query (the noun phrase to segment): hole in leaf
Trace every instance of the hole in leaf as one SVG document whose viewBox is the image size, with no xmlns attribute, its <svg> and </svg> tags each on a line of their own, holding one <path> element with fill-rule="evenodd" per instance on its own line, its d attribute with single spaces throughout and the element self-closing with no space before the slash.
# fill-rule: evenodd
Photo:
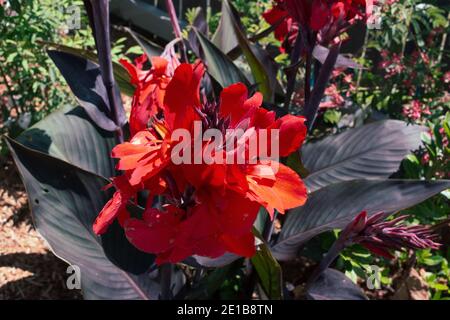
<svg viewBox="0 0 450 320">
<path fill-rule="evenodd" d="M 43 189 L 44 193 L 49 193 L 49 190 L 46 188 Z"/>
<path fill-rule="evenodd" d="M 37 199 L 36 199 L 33 201 L 37 204 L 39 204 L 39 200 Z"/>
</svg>

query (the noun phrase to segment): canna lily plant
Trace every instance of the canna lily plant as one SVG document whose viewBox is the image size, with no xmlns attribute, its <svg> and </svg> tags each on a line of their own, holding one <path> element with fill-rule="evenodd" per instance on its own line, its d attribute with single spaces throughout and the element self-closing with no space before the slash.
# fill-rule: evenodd
<svg viewBox="0 0 450 320">
<path fill-rule="evenodd" d="M 257 37 L 249 38 L 242 26 L 239 13 L 228 0 L 223 0 L 221 21 L 215 34 L 210 36 L 201 10 L 187 32 L 182 33 L 171 0 L 165 1 L 176 37 L 156 56 L 144 55 L 131 62 L 124 58 L 119 63 L 111 61 L 109 3 L 105 0 L 85 0 L 85 6 L 94 34 L 97 56 L 55 44 L 49 54 L 77 98 L 79 106 L 68 106 L 55 112 L 23 133 L 17 140 L 6 138 L 27 190 L 35 225 L 58 257 L 80 268 L 82 291 L 85 299 L 213 299 L 225 281 L 240 275 L 243 279 L 238 296 L 244 298 L 290 299 L 293 295 L 283 279 L 282 263 L 303 255 L 301 249 L 315 236 L 331 230 L 342 229 L 340 235 L 305 284 L 305 299 L 342 298 L 367 299 L 361 289 L 351 282 L 337 290 L 335 284 L 346 281 L 345 275 L 330 267 L 341 250 L 359 243 L 375 254 L 387 258 L 395 258 L 395 251 L 426 248 L 438 249 L 439 245 L 428 227 L 406 225 L 406 216 L 392 217 L 398 211 L 412 206 L 450 187 L 450 180 L 426 181 L 390 179 L 406 155 L 419 147 L 423 128 L 392 120 L 373 122 L 310 143 L 314 125 L 327 83 L 335 67 L 359 67 L 356 63 L 338 54 L 343 35 L 357 21 L 367 21 L 371 14 L 372 1 L 303 0 L 277 0 L 263 16 L 271 26 Z M 284 73 L 258 41 L 272 31 L 283 43 L 282 50 L 290 56 L 290 65 L 283 68 Z M 133 97 L 129 114 L 124 111 L 121 94 Z M 252 75 L 247 75 L 234 60 L 240 58 L 248 63 Z M 303 91 L 302 101 L 291 97 L 300 87 Z M 275 234 L 274 221 L 279 225 Z"/>
</svg>

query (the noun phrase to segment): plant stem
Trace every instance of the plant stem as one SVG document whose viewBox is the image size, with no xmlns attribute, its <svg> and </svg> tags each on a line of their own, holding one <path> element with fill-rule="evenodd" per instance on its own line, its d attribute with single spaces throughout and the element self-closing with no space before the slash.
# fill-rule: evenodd
<svg viewBox="0 0 450 320">
<path fill-rule="evenodd" d="M 287 79 L 286 98 L 285 96 L 284 108 L 287 110 L 289 107 L 291 100 L 291 98 L 295 88 L 295 83 L 297 71 L 299 67 L 299 62 L 303 45 L 302 32 L 299 31 L 295 42 L 293 50 L 291 54 L 291 65 L 286 68 Z"/>
<path fill-rule="evenodd" d="M 366 31 L 364 40 L 363 49 L 360 58 L 361 59 L 365 59 L 366 54 L 367 50 L 368 41 L 369 37 L 369 32 L 367 28 Z M 356 86 L 356 91 L 357 93 L 360 85 L 360 83 L 362 78 L 363 68 L 360 68 L 358 71 Z"/>
<path fill-rule="evenodd" d="M 176 37 L 180 39 L 179 47 L 181 59 L 184 62 L 188 62 L 186 51 L 183 40 L 181 30 L 174 6 L 172 0 L 165 0 L 166 8 L 167 8 L 174 32 Z"/>
<path fill-rule="evenodd" d="M 311 87 L 311 74 L 312 52 L 309 50 L 306 55 L 306 60 L 304 89 L 304 105 L 306 106 L 308 103 L 310 97 Z"/>
<path fill-rule="evenodd" d="M 111 50 L 110 37 L 109 5 L 109 0 L 91 0 L 90 3 L 91 7 L 86 9 L 92 11 L 93 28 L 97 49 L 102 79 L 106 89 L 108 97 L 111 116 L 113 121 L 117 125 L 116 136 L 119 143 L 122 143 L 124 138 L 119 117 L 121 112 L 122 104 L 117 100 L 117 96 L 115 92 L 115 83 L 113 73 Z"/>
<path fill-rule="evenodd" d="M 331 48 L 325 61 L 321 68 L 313 90 L 310 98 L 305 108 L 305 112 L 304 114 L 307 120 L 308 131 L 311 131 L 319 108 L 320 103 L 326 88 L 329 79 L 331 75 L 339 53 L 340 47 L 340 43 Z"/>
<path fill-rule="evenodd" d="M 306 289 L 307 289 L 316 281 L 323 271 L 325 271 L 330 265 L 338 256 L 341 251 L 345 248 L 345 239 L 338 238 L 334 243 L 326 255 L 321 261 L 318 267 L 315 268 L 313 272 L 310 276 L 306 285 Z"/>
<path fill-rule="evenodd" d="M 444 33 L 442 39 L 439 50 L 439 55 L 437 61 L 438 65 L 442 60 L 442 59 L 445 47 L 447 40 L 448 33 Z M 450 20 L 450 12 L 447 17 L 447 20 Z"/>
<path fill-rule="evenodd" d="M 278 213 L 275 210 L 274 214 L 273 219 L 270 219 L 270 217 L 267 217 L 264 226 L 262 236 L 265 242 L 269 243 L 271 236 L 273 232 L 273 224 L 276 218 Z"/>
<path fill-rule="evenodd" d="M 160 299 L 163 300 L 168 300 L 173 298 L 171 289 L 171 285 L 172 269 L 173 268 L 172 264 L 165 264 L 160 267 L 160 276 L 161 292 Z"/>
</svg>

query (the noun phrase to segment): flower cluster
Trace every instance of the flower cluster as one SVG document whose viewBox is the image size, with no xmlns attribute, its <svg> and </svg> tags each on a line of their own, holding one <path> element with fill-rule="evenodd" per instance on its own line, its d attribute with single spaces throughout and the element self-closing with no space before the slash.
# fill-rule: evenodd
<svg viewBox="0 0 450 320">
<path fill-rule="evenodd" d="M 391 56 L 387 50 L 382 50 L 381 52 L 381 56 L 382 60 L 379 64 L 379 68 L 384 70 L 385 72 L 385 76 L 384 74 L 385 79 L 388 79 L 392 77 L 402 73 L 405 69 L 405 66 L 402 60 L 402 56 L 400 54 L 394 53 Z"/>
<path fill-rule="evenodd" d="M 429 107 L 423 104 L 419 101 L 418 100 L 414 100 L 410 102 L 410 103 L 403 106 L 402 114 L 407 118 L 413 121 L 416 121 L 421 119 L 423 115 L 430 115 L 431 113 Z"/>
<path fill-rule="evenodd" d="M 116 188 L 116 192 L 100 213 L 93 227 L 96 234 L 103 234 L 115 219 L 124 227 L 128 240 L 140 250 L 157 255 L 157 264 L 178 262 L 192 255 L 218 257 L 228 252 L 247 257 L 255 253 L 255 240 L 251 229 L 261 206 L 265 207 L 273 218 L 274 209 L 283 214 L 288 209 L 300 206 L 306 201 L 306 189 L 300 178 L 293 170 L 273 159 L 251 158 L 249 137 L 257 137 L 260 142 L 263 132 L 278 131 L 279 156 L 284 157 L 297 150 L 305 139 L 306 129 L 303 117 L 289 115 L 276 119 L 274 112 L 262 108 L 262 95 L 258 92 L 250 97 L 245 84 L 237 83 L 222 90 L 218 101 L 208 101 L 205 94 L 201 94 L 201 86 L 204 69 L 203 63 L 179 64 L 162 57 L 151 59 L 153 67 L 148 71 L 143 71 L 140 65 L 135 66 L 125 63 L 136 87 L 130 118 L 131 140 L 113 147 L 112 156 L 119 159 L 117 169 L 123 171 L 123 175 L 113 178 L 112 185 Z M 132 217 L 127 210 L 127 203 L 138 203 L 138 193 L 148 195 L 142 217 Z M 211 148 L 216 140 L 227 141 L 229 132 L 243 132 L 233 149 Z M 235 159 L 243 152 L 245 161 L 217 161 L 210 163 L 194 161 L 199 154 L 211 153 L 217 159 Z M 218 137 L 200 137 L 195 127 L 199 122 L 202 130 L 213 129 L 223 135 Z M 188 133 L 193 142 L 180 149 L 180 141 L 187 135 L 178 135 L 179 132 Z M 176 163 L 173 158 L 173 154 L 195 159 L 190 162 Z M 274 151 L 271 142 L 264 146 L 257 145 L 266 151 Z M 174 71 L 169 67 L 176 65 Z"/>
<path fill-rule="evenodd" d="M 359 243 L 360 244 L 375 254 L 391 259 L 393 256 L 391 250 L 403 250 L 404 248 L 415 249 L 424 249 L 429 248 L 434 249 L 438 249 L 441 245 L 433 241 L 434 236 L 429 228 L 420 225 L 412 226 L 406 226 L 403 223 L 407 216 L 400 216 L 390 220 L 385 219 L 391 215 L 383 212 L 375 213 L 369 218 L 366 211 L 362 211 L 342 232 L 339 241 L 344 241 L 349 244 Z"/>
<path fill-rule="evenodd" d="M 322 44 L 326 44 L 332 41 L 349 27 L 358 20 L 366 19 L 370 16 L 372 9 L 372 1 L 360 0 L 275 0 L 275 5 L 263 14 L 264 19 L 270 24 L 275 27 L 275 37 L 279 40 L 283 42 L 282 50 L 290 48 L 295 40 L 299 31 L 300 30 L 317 33 L 317 41 Z"/>
</svg>

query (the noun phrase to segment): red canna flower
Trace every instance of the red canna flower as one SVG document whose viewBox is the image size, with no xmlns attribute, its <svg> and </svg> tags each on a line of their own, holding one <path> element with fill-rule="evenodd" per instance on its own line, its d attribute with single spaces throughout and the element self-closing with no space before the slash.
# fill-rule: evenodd
<svg viewBox="0 0 450 320">
<path fill-rule="evenodd" d="M 258 145 L 257 156 L 252 155 L 250 138 L 255 137 L 258 142 L 263 140 L 264 132 L 268 132 L 270 142 L 274 131 L 279 133 L 279 156 L 287 156 L 300 147 L 306 135 L 305 118 L 291 115 L 276 119 L 275 113 L 262 108 L 262 94 L 256 93 L 250 98 L 246 86 L 240 83 L 229 86 L 222 91 L 218 102 L 209 102 L 200 98 L 200 84 L 205 69 L 200 62 L 194 64 L 180 64 L 165 88 L 164 100 L 161 112 L 153 115 L 146 123 L 146 128 L 134 134 L 130 141 L 117 145 L 112 152 L 112 156 L 119 159 L 117 169 L 125 171 L 123 175 L 115 179 L 124 184 L 114 183 L 117 190 L 112 199 L 103 209 L 94 225 L 94 231 L 98 234 L 106 231 L 107 227 L 116 218 L 120 218 L 129 241 L 139 249 L 157 255 L 157 263 L 178 262 L 192 255 L 217 257 L 227 252 L 249 257 L 254 254 L 255 248 L 252 228 L 261 204 L 273 215 L 274 210 L 283 213 L 289 209 L 303 205 L 306 200 L 306 187 L 294 171 L 271 158 L 260 157 L 262 149 L 269 155 L 274 152 L 272 144 Z M 149 191 L 146 208 L 141 218 L 129 218 L 122 221 L 127 202 L 133 200 L 136 193 L 143 190 Z M 211 148 L 217 137 L 199 139 L 198 124 L 201 130 L 216 129 L 222 142 L 216 150 Z M 211 155 L 224 159 L 237 159 L 243 154 L 242 161 L 195 162 L 195 158 L 204 154 L 212 149 Z M 187 148 L 179 148 L 181 142 L 174 137 L 176 132 L 187 132 L 191 137 Z M 223 147 L 230 139 L 229 133 L 239 132 L 244 132 L 230 148 Z M 173 159 L 174 154 L 188 157 L 191 161 L 179 164 Z M 156 209 L 153 205 L 156 194 L 164 199 Z M 142 109 L 134 108 L 130 117 Z M 196 149 L 196 141 L 200 141 L 200 149 Z"/>
<path fill-rule="evenodd" d="M 330 42 L 358 20 L 367 19 L 371 16 L 373 4 L 373 0 L 275 0 L 275 5 L 263 14 L 264 19 L 271 25 L 276 26 L 275 31 L 275 37 L 279 40 L 284 42 L 282 50 L 288 47 L 292 47 L 297 35 L 299 29 L 303 29 L 307 32 L 317 32 L 317 39 L 313 39 L 324 45 Z"/>
<path fill-rule="evenodd" d="M 163 110 L 163 104 L 166 88 L 173 75 L 174 70 L 180 63 L 174 53 L 173 46 L 169 45 L 160 57 L 152 57 L 151 62 L 152 68 L 147 71 L 142 70 L 147 59 L 145 54 L 135 60 L 135 65 L 130 64 L 126 59 L 120 59 L 121 64 L 125 67 L 130 75 L 132 84 L 136 86 L 135 92 L 133 98 L 132 106 L 129 123 L 131 136 L 142 130 L 146 129 L 148 125 L 148 121 L 159 112 Z"/>
</svg>

